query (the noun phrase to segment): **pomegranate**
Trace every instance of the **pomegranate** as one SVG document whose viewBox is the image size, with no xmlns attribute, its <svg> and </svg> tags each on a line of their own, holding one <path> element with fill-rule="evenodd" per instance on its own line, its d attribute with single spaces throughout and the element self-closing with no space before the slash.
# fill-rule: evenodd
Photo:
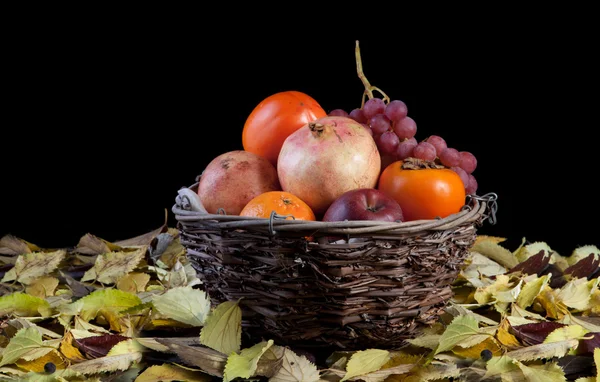
<svg viewBox="0 0 600 382">
<path fill-rule="evenodd" d="M 278 176 L 282 189 L 295 195 L 306 202 L 317 216 L 321 216 L 334 201 L 345 192 L 360 188 L 375 188 L 381 169 L 381 158 L 373 137 L 361 124 L 347 117 L 337 116 L 326 116 L 309 123 L 292 133 L 284 142 L 278 158 L 277 167 Z"/>
<path fill-rule="evenodd" d="M 220 155 L 213 159 L 207 166 L 202 174 L 198 186 L 198 194 L 206 210 L 210 213 L 217 213 L 221 207 L 227 215 L 238 215 L 249 201 L 260 194 L 269 191 L 281 191 L 275 166 L 266 159 L 256 154 L 241 150 L 234 150 Z"/>
</svg>

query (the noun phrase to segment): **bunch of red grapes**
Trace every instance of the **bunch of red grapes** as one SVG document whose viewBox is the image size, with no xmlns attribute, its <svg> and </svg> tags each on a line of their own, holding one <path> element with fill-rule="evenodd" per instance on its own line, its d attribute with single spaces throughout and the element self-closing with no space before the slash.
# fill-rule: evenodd
<svg viewBox="0 0 600 382">
<path fill-rule="evenodd" d="M 432 135 L 419 142 L 415 137 L 417 130 L 416 122 L 409 116 L 406 104 L 400 100 L 392 100 L 386 104 L 383 99 L 374 97 L 367 100 L 362 107 L 354 109 L 349 113 L 342 109 L 332 110 L 328 115 L 348 117 L 363 125 L 373 136 L 382 156 L 389 161 L 403 160 L 410 157 L 435 162 L 444 166 L 454 171 L 459 175 L 465 186 L 466 194 L 475 194 L 478 188 L 477 179 L 472 175 L 477 166 L 477 159 L 473 154 L 467 151 L 460 151 L 447 145 L 445 139 L 437 135 Z"/>
</svg>

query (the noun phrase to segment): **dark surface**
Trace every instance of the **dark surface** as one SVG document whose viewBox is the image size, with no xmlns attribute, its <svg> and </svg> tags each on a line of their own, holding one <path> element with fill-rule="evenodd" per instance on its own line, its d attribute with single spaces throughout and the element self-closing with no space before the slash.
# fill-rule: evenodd
<svg viewBox="0 0 600 382">
<path fill-rule="evenodd" d="M 167 29 L 109 27 L 71 30 L 46 29 L 41 33 L 24 34 L 6 47 L 3 62 L 10 67 L 3 77 L 4 106 L 2 116 L 0 203 L 0 236 L 8 232 L 45 247 L 73 246 L 87 231 L 109 240 L 120 240 L 161 226 L 167 208 L 170 224 L 175 224 L 171 210 L 178 188 L 189 185 L 215 155 L 241 148 L 241 132 L 246 117 L 262 99 L 276 92 L 294 89 L 311 94 L 327 110 L 342 108 L 349 110 L 360 105 L 362 85 L 355 72 L 354 37 L 333 39 L 315 39 L 299 36 L 282 45 L 269 34 L 243 33 L 241 38 L 220 41 Z M 439 133 L 454 147 L 473 152 L 478 159 L 479 194 L 498 193 L 498 224 L 482 226 L 481 233 L 508 237 L 507 247 L 515 249 L 523 236 L 532 241 L 542 240 L 565 255 L 581 244 L 600 244 L 597 227 L 599 212 L 598 194 L 597 141 L 590 137 L 597 124 L 597 68 L 583 34 L 565 39 L 563 32 L 488 36 L 439 34 L 431 40 L 389 39 L 360 39 L 365 73 L 373 85 L 382 88 L 391 98 L 406 101 L 410 115 L 417 123 L 417 139 Z"/>
</svg>

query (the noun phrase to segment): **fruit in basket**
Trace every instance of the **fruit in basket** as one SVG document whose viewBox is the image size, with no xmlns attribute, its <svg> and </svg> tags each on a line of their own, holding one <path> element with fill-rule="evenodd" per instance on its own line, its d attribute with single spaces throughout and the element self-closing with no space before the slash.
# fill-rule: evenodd
<svg viewBox="0 0 600 382">
<path fill-rule="evenodd" d="M 402 210 L 400 206 L 394 199 L 383 192 L 374 188 L 363 188 L 348 191 L 336 199 L 329 207 L 321 220 L 330 222 L 337 221 L 369 220 L 395 222 L 401 222 L 404 220 Z"/>
<path fill-rule="evenodd" d="M 282 189 L 295 195 L 306 202 L 317 216 L 321 216 L 334 201 L 345 192 L 359 188 L 375 188 L 381 169 L 381 158 L 374 139 L 362 125 L 347 117 L 327 116 L 305 125 L 290 135 L 283 144 L 277 164 L 277 170 Z"/>
<path fill-rule="evenodd" d="M 279 215 L 288 216 L 287 219 L 306 220 L 316 220 L 312 209 L 302 200 L 296 196 L 288 192 L 282 191 L 269 191 L 253 198 L 242 210 L 239 215 L 241 216 L 254 217 L 270 218 L 272 211 Z"/>
<path fill-rule="evenodd" d="M 405 221 L 428 219 L 443 218 L 460 211 L 466 200 L 465 186 L 459 175 L 454 171 L 432 162 L 411 158 L 405 160 L 394 162 L 383 170 L 379 180 L 378 189 L 390 196 L 397 201 L 402 209 Z"/>
<path fill-rule="evenodd" d="M 199 181 L 197 192 L 204 206 L 208 212 L 213 214 L 221 212 L 221 208 L 225 214 L 238 215 L 247 203 L 255 197 L 265 192 L 281 190 L 276 169 L 268 160 L 256 154 L 241 150 L 234 150 L 220 155 L 213 159 L 206 167 Z"/>
<path fill-rule="evenodd" d="M 244 150 L 264 157 L 276 166 L 279 153 L 284 140 L 292 133 L 306 124 L 327 115 L 325 111 L 313 97 L 298 91 L 283 91 L 272 95 L 266 98 L 257 105 L 250 114 L 245 122 L 242 133 L 242 142 Z"/>
</svg>

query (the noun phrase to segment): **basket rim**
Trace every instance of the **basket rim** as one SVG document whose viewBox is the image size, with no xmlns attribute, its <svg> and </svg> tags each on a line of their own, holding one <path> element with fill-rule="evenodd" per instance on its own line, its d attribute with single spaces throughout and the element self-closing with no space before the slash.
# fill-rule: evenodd
<svg viewBox="0 0 600 382">
<path fill-rule="evenodd" d="M 491 224 L 495 224 L 496 202 L 498 196 L 494 193 L 489 193 L 481 196 L 475 195 L 467 195 L 467 201 L 460 211 L 443 218 L 397 222 L 392 222 L 369 220 L 361 220 L 330 222 L 287 219 L 289 217 L 272 213 L 270 218 L 250 217 L 234 215 L 205 213 L 184 208 L 181 204 L 181 199 L 177 198 L 172 210 L 177 220 L 182 223 L 202 222 L 211 223 L 217 223 L 219 229 L 267 228 L 273 234 L 275 226 L 280 231 L 326 231 L 330 233 L 353 233 L 400 232 L 405 233 L 429 230 L 448 230 L 466 224 L 471 224 L 486 218 Z M 184 187 L 195 193 L 199 182 L 195 182 L 192 186 Z"/>
</svg>

